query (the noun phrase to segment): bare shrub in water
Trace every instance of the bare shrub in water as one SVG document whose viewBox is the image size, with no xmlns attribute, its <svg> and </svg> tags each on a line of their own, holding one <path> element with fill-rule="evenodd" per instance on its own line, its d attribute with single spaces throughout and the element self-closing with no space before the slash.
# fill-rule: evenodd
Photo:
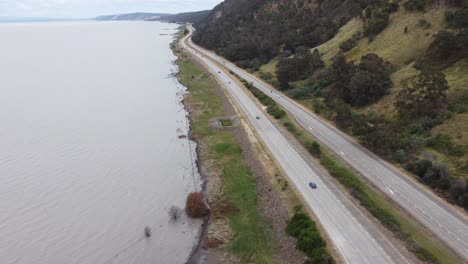
<svg viewBox="0 0 468 264">
<path fill-rule="evenodd" d="M 182 211 L 179 207 L 175 206 L 173 206 L 169 209 L 168 213 L 171 220 L 171 221 L 175 222 L 181 217 Z"/>
</svg>

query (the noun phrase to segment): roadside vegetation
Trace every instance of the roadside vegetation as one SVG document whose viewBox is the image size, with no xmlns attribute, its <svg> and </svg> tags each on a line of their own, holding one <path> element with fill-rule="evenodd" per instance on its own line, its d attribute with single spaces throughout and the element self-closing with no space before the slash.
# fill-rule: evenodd
<svg viewBox="0 0 468 264">
<path fill-rule="evenodd" d="M 446 263 L 454 264 L 460 261 L 446 246 L 439 241 L 432 238 L 424 228 L 394 207 L 391 203 L 384 198 L 382 194 L 370 187 L 355 173 L 313 139 L 308 133 L 304 133 L 303 129 L 297 127 L 286 114 L 277 122 L 284 126 L 299 142 L 311 155 L 318 159 L 321 164 L 337 181 L 341 183 L 356 200 L 386 228 L 393 233 L 395 237 L 403 242 L 408 250 L 414 254 L 418 259 L 426 263 Z M 303 226 L 304 230 L 308 230 L 309 226 L 308 221 L 303 219 L 304 217 L 300 211 L 296 211 L 295 218 L 292 219 L 292 226 L 301 226 L 300 222 L 304 220 Z M 240 80 L 253 95 L 258 98 L 263 98 L 268 96 L 241 78 Z M 311 257 L 312 248 L 305 251 L 298 245 L 299 248 Z M 271 104 L 270 100 L 259 100 L 263 105 Z M 300 232 L 296 232 L 286 231 L 297 238 Z M 313 248 L 316 249 L 320 243 L 318 238 L 313 238 L 317 240 L 317 245 Z M 312 238 L 303 238 L 312 241 Z M 278 107 L 275 102 L 273 100 L 273 104 Z M 315 243 L 310 242 L 312 246 Z"/>
<path fill-rule="evenodd" d="M 229 226 L 233 233 L 233 237 L 226 248 L 240 258 L 242 263 L 274 263 L 273 256 L 273 243 L 268 223 L 264 221 L 258 211 L 257 202 L 257 196 L 254 178 L 242 159 L 241 150 L 231 131 L 216 129 L 209 126 L 209 120 L 215 117 L 225 116 L 220 98 L 216 93 L 208 75 L 203 72 L 195 63 L 182 54 L 178 54 L 179 58 L 177 62 L 180 68 L 178 76 L 180 80 L 190 91 L 185 100 L 192 110 L 192 125 L 191 130 L 192 136 L 206 146 L 203 159 L 214 167 L 212 169 L 221 175 L 222 181 L 222 197 L 229 208 L 228 212 L 222 212 L 215 207 L 211 210 L 219 217 L 224 217 L 228 219 Z"/>
<path fill-rule="evenodd" d="M 307 255 L 309 259 L 304 264 L 313 264 L 317 263 L 324 264 L 329 264 L 336 263 L 332 257 L 328 252 L 326 248 L 326 241 L 322 238 L 318 229 L 314 221 L 304 213 L 299 209 L 301 208 L 296 208 L 296 212 L 288 224 L 286 231 L 287 234 L 297 239 L 297 248 L 302 251 Z"/>
</svg>

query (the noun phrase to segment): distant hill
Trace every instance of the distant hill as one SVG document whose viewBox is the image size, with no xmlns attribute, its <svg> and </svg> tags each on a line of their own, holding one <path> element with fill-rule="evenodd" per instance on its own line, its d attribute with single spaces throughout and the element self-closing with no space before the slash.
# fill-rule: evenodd
<svg viewBox="0 0 468 264">
<path fill-rule="evenodd" d="M 172 15 L 162 16 L 154 20 L 162 21 L 165 21 L 175 23 L 197 23 L 201 21 L 207 17 L 211 12 L 211 10 L 204 10 L 206 11 L 191 12 L 183 13 Z"/>
<path fill-rule="evenodd" d="M 170 14 L 162 13 L 148 13 L 138 12 L 136 13 L 123 14 L 111 15 L 95 17 L 93 20 L 102 21 L 125 21 L 123 20 L 132 21 L 140 21 L 151 20 L 155 20 L 160 17 L 167 16 Z"/>
</svg>

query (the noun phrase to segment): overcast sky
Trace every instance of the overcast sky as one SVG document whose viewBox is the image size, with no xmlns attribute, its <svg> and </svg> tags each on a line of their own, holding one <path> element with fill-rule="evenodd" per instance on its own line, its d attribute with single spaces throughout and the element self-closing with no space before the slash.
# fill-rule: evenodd
<svg viewBox="0 0 468 264">
<path fill-rule="evenodd" d="M 0 0 L 0 17 L 27 17 L 72 18 L 87 18 L 102 15 L 122 13 L 141 12 L 175 13 L 204 10 L 212 8 L 223 0 Z"/>
</svg>

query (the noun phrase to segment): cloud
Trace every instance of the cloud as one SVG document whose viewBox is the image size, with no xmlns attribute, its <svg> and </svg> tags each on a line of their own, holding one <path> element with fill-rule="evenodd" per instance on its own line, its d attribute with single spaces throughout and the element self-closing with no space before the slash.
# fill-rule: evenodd
<svg viewBox="0 0 468 264">
<path fill-rule="evenodd" d="M 80 17 L 85 18 L 108 14 L 135 12 L 139 11 L 144 12 L 173 13 L 204 10 L 212 8 L 223 0 L 0 0 L 0 17 L 5 16 L 28 17 Z"/>
</svg>

